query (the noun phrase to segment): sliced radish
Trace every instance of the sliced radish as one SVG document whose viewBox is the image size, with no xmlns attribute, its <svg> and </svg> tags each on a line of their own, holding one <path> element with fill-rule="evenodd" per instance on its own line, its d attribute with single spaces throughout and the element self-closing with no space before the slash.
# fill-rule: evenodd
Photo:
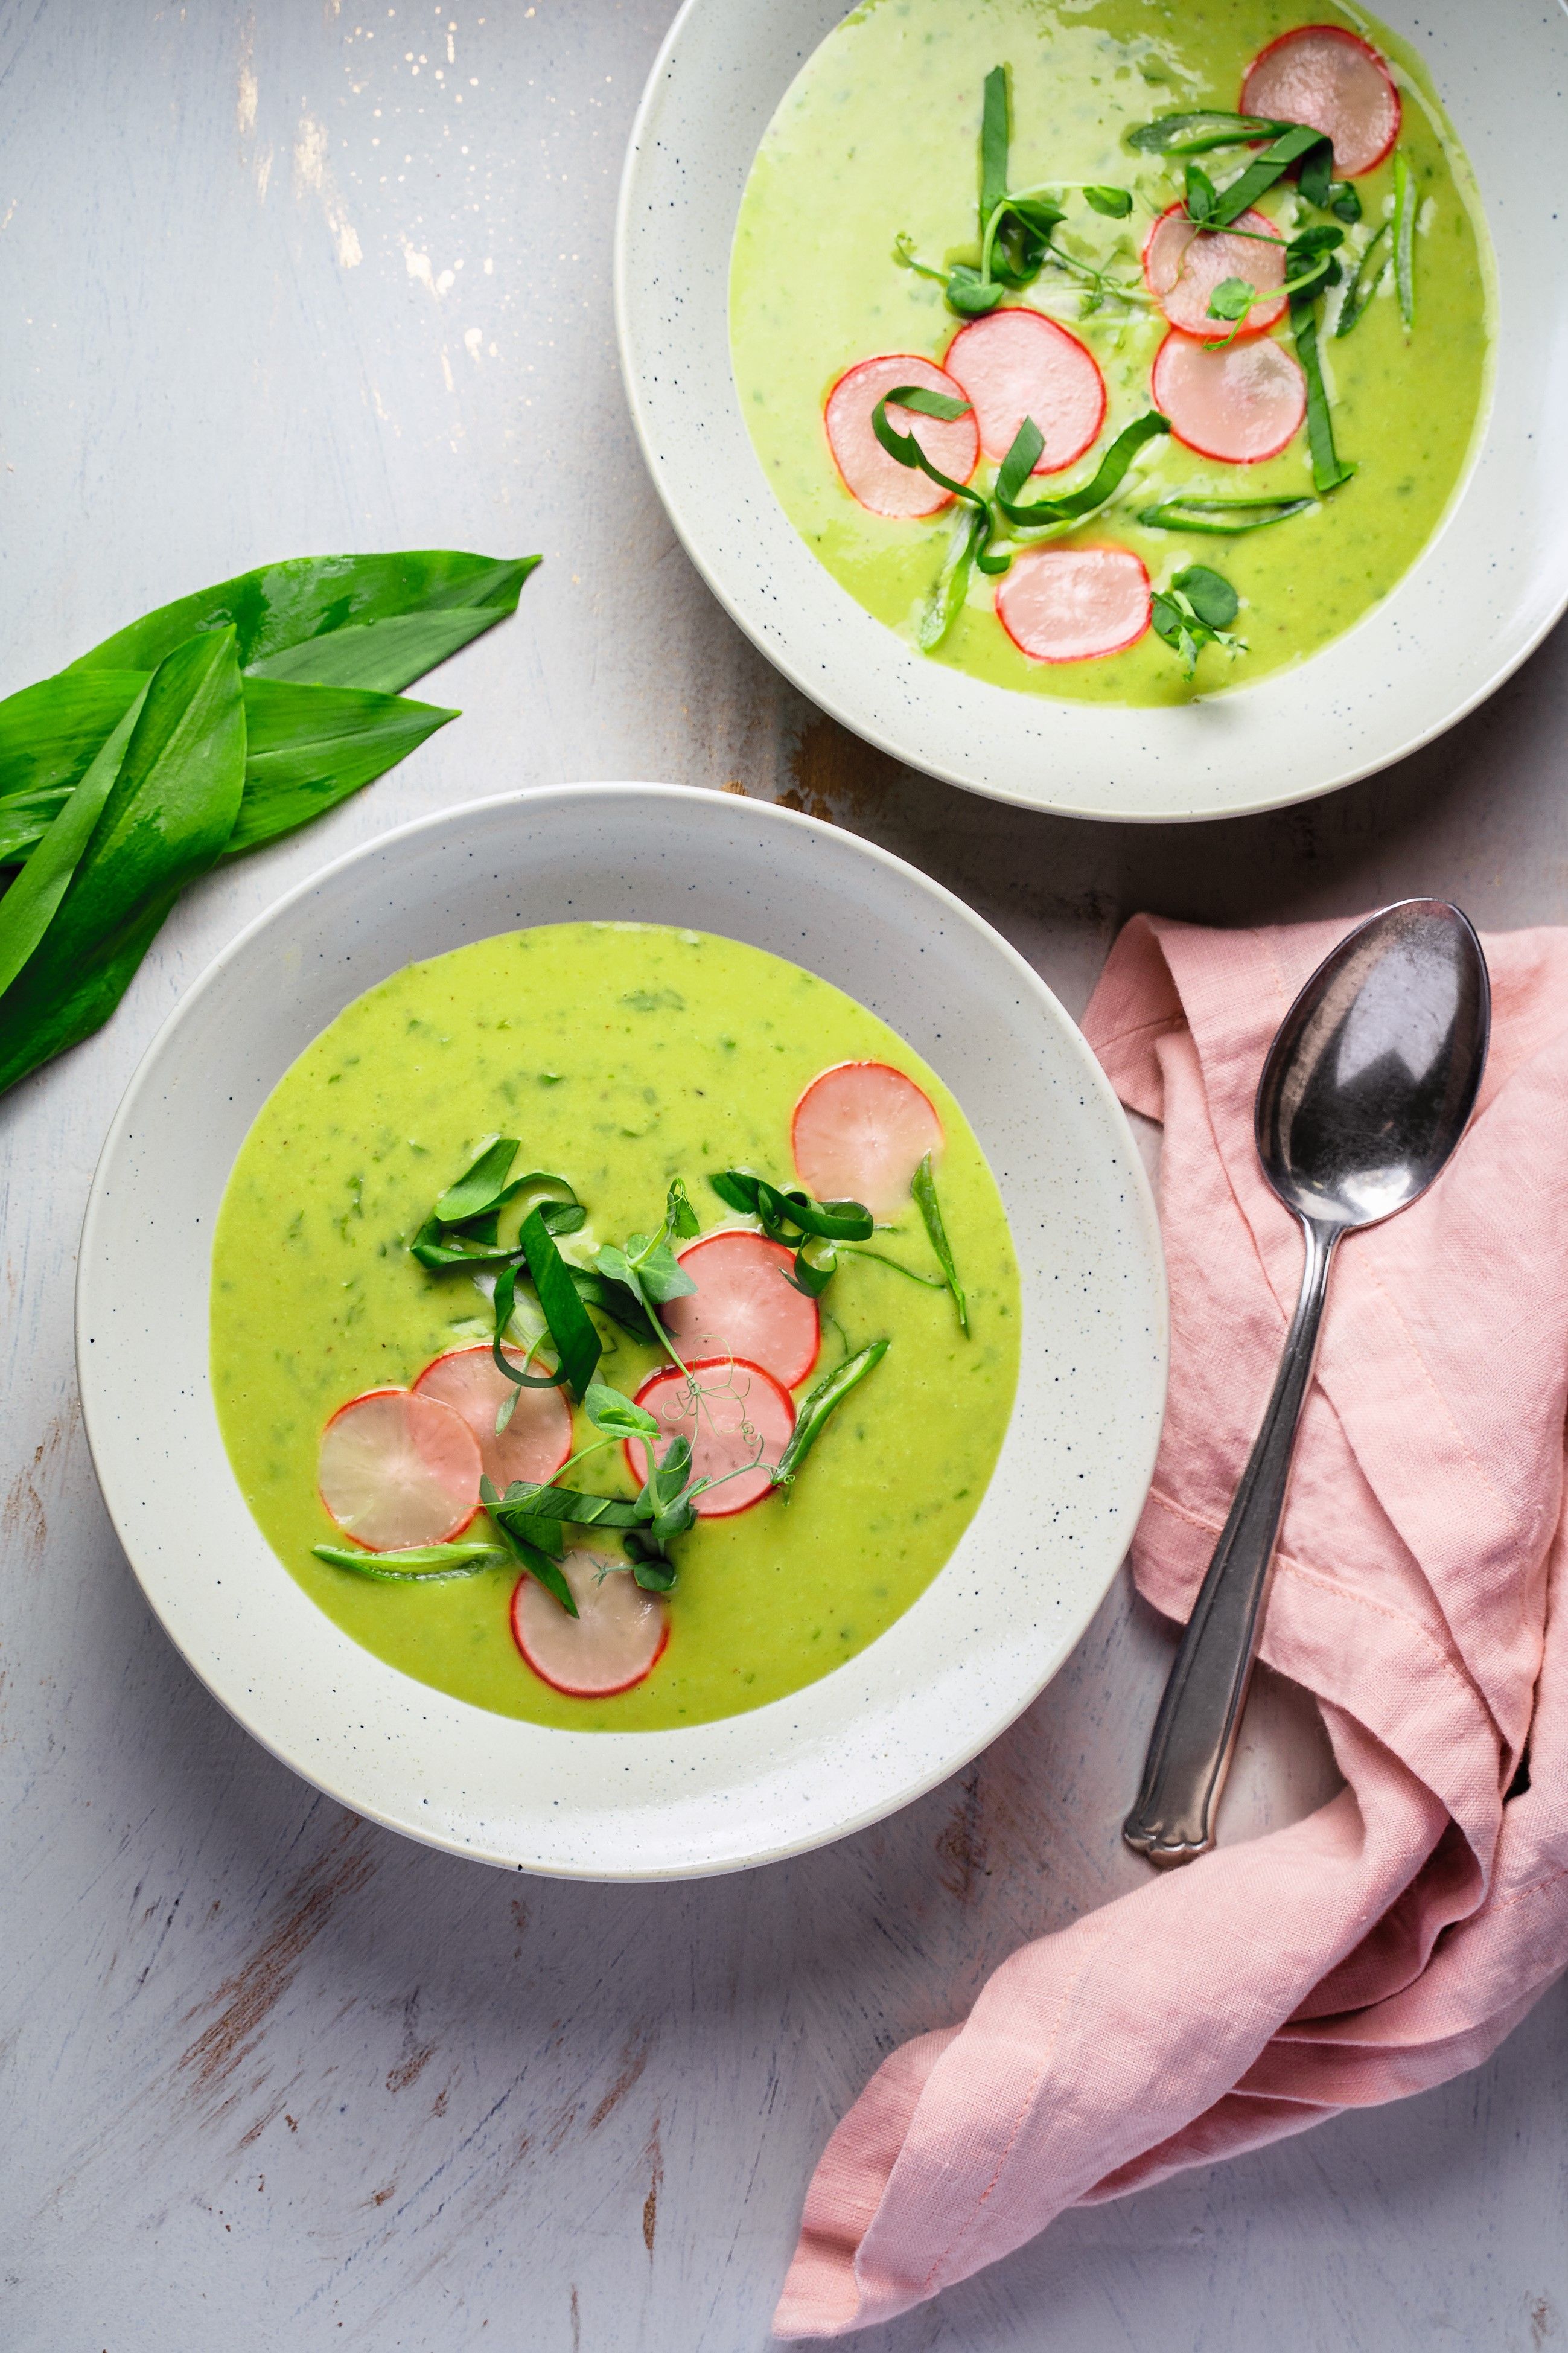
<svg viewBox="0 0 1568 2353">
<path fill-rule="evenodd" d="M 1245 76 L 1239 104 L 1244 113 L 1310 125 L 1329 135 L 1333 146 L 1335 171 L 1341 177 L 1355 177 L 1369 172 L 1387 155 L 1398 136 L 1403 114 L 1399 94 L 1378 51 L 1348 28 L 1316 24 L 1287 31 L 1259 52 Z"/>
<path fill-rule="evenodd" d="M 1100 367 L 1089 349 L 1063 327 L 1031 309 L 1001 309 L 963 326 L 947 349 L 944 364 L 973 406 L 984 456 L 998 462 L 1005 456 L 1026 416 L 1032 417 L 1043 436 L 1044 448 L 1032 471 L 1038 476 L 1060 471 L 1083 455 L 1098 437 L 1106 411 L 1106 389 Z"/>
<path fill-rule="evenodd" d="M 384 1551 L 446 1542 L 460 1533 L 478 1509 L 481 1461 L 479 1442 L 464 1420 L 446 1402 L 402 1389 L 384 1388 L 368 1392 L 341 1407 L 323 1430 L 319 1460 L 319 1490 L 326 1508 L 342 1529 L 367 1550 Z"/>
<path fill-rule="evenodd" d="M 931 361 L 909 354 L 888 354 L 863 361 L 839 376 L 826 402 L 825 423 L 832 453 L 847 489 L 867 509 L 885 517 L 912 519 L 932 514 L 950 503 L 952 495 L 918 469 L 900 465 L 876 439 L 871 417 L 878 403 L 893 388 L 911 385 L 963 401 L 968 396 L 956 381 Z M 889 411 L 889 419 L 901 433 L 911 433 L 932 463 L 951 479 L 966 483 L 979 459 L 979 432 L 973 414 L 944 421 L 895 407 Z"/>
<path fill-rule="evenodd" d="M 1275 324 L 1287 308 L 1287 297 L 1276 291 L 1285 281 L 1284 244 L 1274 224 L 1254 210 L 1241 214 L 1235 228 L 1254 233 L 1250 236 L 1196 228 L 1180 204 L 1170 206 L 1153 224 L 1142 252 L 1145 280 L 1171 324 L 1184 332 L 1210 340 L 1231 336 L 1233 323 L 1209 315 L 1208 304 L 1215 289 L 1226 280 L 1247 280 L 1264 298 L 1251 306 L 1235 340 L 1260 333 Z"/>
<path fill-rule="evenodd" d="M 1306 377 L 1297 359 L 1278 341 L 1263 339 L 1210 351 L 1191 336 L 1173 332 L 1163 342 L 1152 366 L 1152 385 L 1155 404 L 1169 419 L 1175 438 L 1196 453 L 1232 463 L 1255 463 L 1276 455 L 1286 447 L 1303 423 L 1307 403 Z"/>
<path fill-rule="evenodd" d="M 810 1083 L 796 1103 L 792 1124 L 792 1152 L 802 1183 L 819 1199 L 858 1200 L 877 1217 L 889 1217 L 909 1207 L 910 1184 L 923 1156 L 941 1150 L 944 1134 L 935 1109 L 921 1088 L 902 1072 L 879 1060 L 848 1061 L 829 1068 Z"/>
<path fill-rule="evenodd" d="M 696 1292 L 668 1303 L 661 1312 L 663 1323 L 682 1358 L 732 1356 L 763 1366 L 783 1388 L 793 1388 L 806 1377 L 820 1348 L 820 1328 L 817 1304 L 787 1281 L 795 1254 L 783 1245 L 748 1229 L 732 1229 L 705 1235 L 679 1254 L 679 1264 L 698 1286 Z"/>
<path fill-rule="evenodd" d="M 479 1447 L 483 1472 L 502 1492 L 513 1479 L 547 1482 L 571 1454 L 572 1410 L 560 1388 L 516 1388 L 497 1369 L 489 1346 L 479 1345 L 447 1352 L 426 1367 L 413 1386 L 415 1395 L 430 1396 L 453 1408 L 472 1431 Z M 495 1419 L 501 1406 L 513 1396 L 518 1399 L 505 1430 L 497 1435 Z M 526 1351 L 508 1346 L 503 1353 L 521 1371 L 526 1364 Z"/>
<path fill-rule="evenodd" d="M 661 1656 L 668 1639 L 668 1612 L 660 1599 L 638 1587 L 628 1568 L 585 1549 L 569 1548 L 559 1565 L 580 1613 L 575 1620 L 529 1574 L 521 1577 L 513 1594 L 510 1616 L 513 1637 L 525 1662 L 542 1679 L 566 1695 L 600 1698 L 626 1691 L 644 1680 Z"/>
<path fill-rule="evenodd" d="M 695 1507 L 700 1517 L 730 1516 L 750 1507 L 773 1492 L 768 1470 L 778 1461 L 794 1430 L 795 1410 L 788 1394 L 764 1368 L 737 1357 L 691 1361 L 688 1374 L 671 1366 L 655 1373 L 637 1391 L 635 1402 L 658 1419 L 665 1436 L 656 1443 L 661 1452 L 668 1439 L 682 1436 L 691 1443 L 693 1478 L 726 1479 L 726 1483 L 699 1497 Z M 643 1448 L 627 1443 L 624 1451 L 634 1476 L 641 1482 L 647 1470 Z"/>
<path fill-rule="evenodd" d="M 1027 657 L 1048 662 L 1070 662 L 1102 657 L 1131 646 L 1143 635 L 1151 618 L 1151 590 L 1145 566 L 1132 551 L 1110 544 L 1079 547 L 1047 546 L 1017 556 L 996 591 L 996 612 L 1009 636 Z"/>
</svg>

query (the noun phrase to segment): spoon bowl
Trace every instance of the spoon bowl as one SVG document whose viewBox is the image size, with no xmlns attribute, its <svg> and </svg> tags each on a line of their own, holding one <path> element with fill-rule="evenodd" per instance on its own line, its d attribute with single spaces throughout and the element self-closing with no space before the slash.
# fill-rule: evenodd
<svg viewBox="0 0 1568 2353">
<path fill-rule="evenodd" d="M 1380 1221 L 1417 1199 L 1440 1172 L 1469 1119 L 1484 1064 L 1489 1022 L 1489 987 L 1483 953 L 1473 927 L 1458 909 L 1441 901 L 1414 900 L 1391 906 L 1359 927 L 1321 965 L 1291 1006 L 1268 1051 L 1258 1090 L 1254 1131 L 1263 1172 L 1279 1198 L 1301 1219 L 1345 1231 Z"/>
</svg>

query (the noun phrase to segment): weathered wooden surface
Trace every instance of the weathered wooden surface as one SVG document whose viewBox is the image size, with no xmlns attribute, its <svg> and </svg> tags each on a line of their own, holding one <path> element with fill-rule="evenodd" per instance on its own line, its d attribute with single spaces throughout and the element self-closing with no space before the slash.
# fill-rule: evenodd
<svg viewBox="0 0 1568 2353">
<path fill-rule="evenodd" d="M 4 1872 L 0 2340 L 19 2353 L 241 2353 L 393 2345 L 414 2353 L 752 2353 L 762 2347 L 807 2170 L 830 2123 L 900 2037 L 954 2017 L 1012 1946 L 1137 1879 L 1116 1838 L 1167 1650 L 1162 1630 L 1118 1591 L 1051 1692 L 969 1773 L 879 1829 L 789 1866 L 697 1887 L 612 1891 L 494 1875 L 356 1823 L 268 1757 L 217 1711 L 151 1620 L 104 1519 L 77 1419 L 69 1339 L 73 1254 L 87 1184 L 111 1104 L 167 1008 L 238 925 L 324 859 L 409 815 L 530 781 L 647 776 L 743 787 L 826 812 L 911 857 L 976 902 L 1079 1008 L 1118 920 L 1137 905 L 1228 921 L 1343 911 L 1433 888 L 1501 927 L 1568 916 L 1568 642 L 1559 637 L 1488 710 L 1400 772 L 1302 812 L 1194 831 L 1099 828 L 1011 814 L 897 772 L 808 711 L 730 628 L 675 545 L 632 446 L 614 361 L 608 267 L 614 191 L 634 100 L 668 12 L 664 0 L 489 0 L 489 9 L 243 0 L 8 0 L 0 10 L 0 261 L 5 316 L 3 691 L 47 672 L 146 606 L 266 556 L 345 546 L 455 544 L 549 554 L 519 617 L 431 681 L 468 714 L 386 782 L 300 839 L 216 877 L 183 902 L 110 1030 L 4 1103 Z M 1568 2075 L 1559 1989 L 1487 2069 L 1440 2092 L 1061 2223 L 1031 2250 L 864 2344 L 875 2353 L 1392 2353 L 1442 2345 L 1536 2353 L 1568 2328 Z M 1233 1834 L 1312 1803 L 1324 1768 L 1300 1708 L 1276 1686 L 1256 1706 L 1228 1818 Z"/>
</svg>

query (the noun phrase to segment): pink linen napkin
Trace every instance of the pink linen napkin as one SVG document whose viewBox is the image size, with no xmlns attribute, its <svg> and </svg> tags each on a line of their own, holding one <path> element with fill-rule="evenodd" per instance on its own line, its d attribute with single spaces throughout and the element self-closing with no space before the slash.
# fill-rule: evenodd
<svg viewBox="0 0 1568 2353">
<path fill-rule="evenodd" d="M 1213 1853 L 1021 1949 L 994 1972 L 965 2023 L 920 2036 L 887 2060 L 833 2137 L 814 2178 L 774 2327 L 783 2337 L 838 2336 L 898 2315 L 1021 2245 L 1069 2204 L 1093 2202 L 1441 2082 L 1483 2060 L 1568 1964 L 1568 1549 L 1563 1523 L 1564 1410 L 1568 1391 L 1568 931 L 1532 931 L 1489 939 L 1495 1026 L 1476 1118 L 1448 1170 L 1421 1203 L 1341 1250 L 1285 1514 L 1261 1656 L 1316 1694 L 1347 1787 L 1315 1815 L 1279 1832 Z M 1300 1230 L 1262 1181 L 1252 1144 L 1252 1099 L 1266 1048 L 1289 1001 L 1347 923 L 1226 934 L 1139 916 L 1121 934 L 1086 1016 L 1085 1030 L 1124 1103 L 1164 1123 L 1161 1206 L 1173 1303 L 1170 1404 L 1152 1492 L 1131 1552 L 1139 1588 L 1171 1618 L 1187 1617 L 1267 1398 L 1300 1276 Z"/>
</svg>

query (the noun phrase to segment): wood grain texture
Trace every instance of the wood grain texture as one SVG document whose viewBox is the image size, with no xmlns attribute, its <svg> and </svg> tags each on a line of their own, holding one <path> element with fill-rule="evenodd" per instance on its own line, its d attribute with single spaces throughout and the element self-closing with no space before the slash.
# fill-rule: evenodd
<svg viewBox="0 0 1568 2353">
<path fill-rule="evenodd" d="M 493 1874 L 358 1823 L 271 1760 L 218 1712 L 149 1618 L 99 1503 L 74 1402 L 70 1287 L 84 1195 L 110 1108 L 160 1019 L 236 929 L 324 860 L 412 815 L 530 782 L 646 776 L 743 788 L 826 814 L 907 855 L 973 900 L 1079 1010 L 1118 922 L 1136 906 L 1226 923 L 1352 911 L 1408 892 L 1445 892 L 1492 926 L 1568 917 L 1568 642 L 1560 635 L 1485 711 L 1402 769 L 1303 811 L 1195 829 L 1099 828 L 1005 811 L 903 773 L 809 710 L 729 626 L 678 549 L 637 460 L 615 366 L 608 279 L 614 191 L 635 99 L 669 13 L 664 0 L 358 5 L 358 0 L 6 0 L 0 7 L 0 270 L 5 317 L 0 691 L 53 670 L 142 608 L 268 556 L 345 547 L 444 544 L 548 555 L 515 620 L 451 663 L 426 689 L 467 714 L 363 798 L 187 893 L 109 1029 L 0 1103 L 5 1169 L 0 1713 L 5 1906 L 0 1935 L 0 2342 L 21 2353 L 249 2353 L 393 2346 L 413 2353 L 761 2353 L 807 2172 L 831 2123 L 901 2037 L 955 2017 L 1014 1945 L 1138 1880 L 1116 1837 L 1170 1646 L 1156 1620 L 1119 1589 L 1044 1700 L 968 1772 L 882 1827 L 788 1866 L 691 1888 L 595 1889 Z M 871 2353 L 1430 2352 L 1542 2353 L 1568 2331 L 1568 2070 L 1559 1989 L 1486 2069 L 1441 2091 L 1062 2222 L 1030 2250 L 861 2344 Z M 1227 1836 L 1304 1811 L 1325 1788 L 1324 1754 L 1298 1696 L 1265 1678 L 1226 1804 Z"/>
</svg>

